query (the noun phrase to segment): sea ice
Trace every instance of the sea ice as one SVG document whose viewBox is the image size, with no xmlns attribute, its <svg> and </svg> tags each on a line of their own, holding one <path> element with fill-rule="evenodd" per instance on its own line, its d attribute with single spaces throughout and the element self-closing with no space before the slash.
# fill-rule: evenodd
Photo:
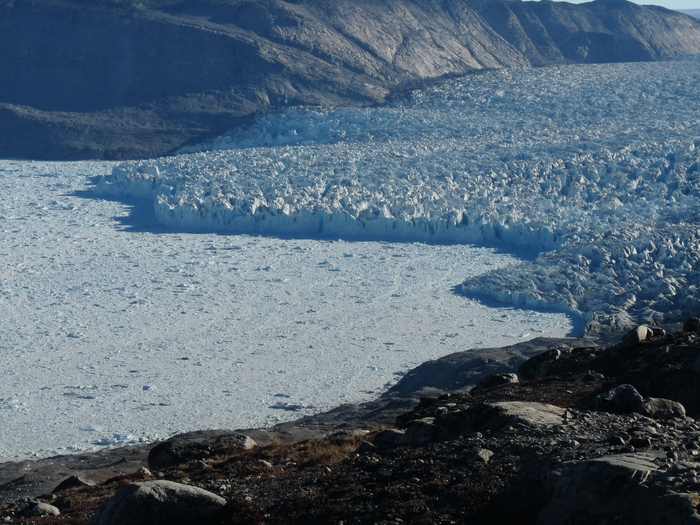
<svg viewBox="0 0 700 525">
<path fill-rule="evenodd" d="M 10 460 L 145 442 L 186 430 L 257 427 L 372 398 L 397 381 L 405 371 L 427 360 L 474 347 L 476 340 L 493 347 L 523 341 L 522 334 L 564 336 L 576 328 L 565 315 L 485 306 L 453 292 L 463 278 L 502 266 L 513 268 L 520 260 L 494 249 L 469 246 L 260 237 L 169 230 L 158 225 L 151 207 L 135 200 L 125 203 L 94 198 L 92 178 L 111 172 L 111 163 L 56 163 L 0 161 L 0 366 L 0 459 Z"/>
</svg>

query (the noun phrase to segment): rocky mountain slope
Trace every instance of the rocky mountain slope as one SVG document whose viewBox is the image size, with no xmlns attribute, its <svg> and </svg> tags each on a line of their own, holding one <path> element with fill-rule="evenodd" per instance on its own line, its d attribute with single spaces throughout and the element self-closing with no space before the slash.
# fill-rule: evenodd
<svg viewBox="0 0 700 525">
<path fill-rule="evenodd" d="M 0 157 L 59 159 L 99 158 L 106 159 L 144 158 L 167 154 L 188 143 L 197 142 L 230 129 L 261 109 L 292 105 L 372 104 L 384 101 L 390 94 L 427 81 L 483 69 L 591 62 L 658 60 L 700 52 L 700 21 L 678 12 L 616 0 L 602 0 L 580 5 L 562 3 L 489 0 L 335 0 L 331 2 L 266 0 L 0 0 Z"/>
<path fill-rule="evenodd" d="M 422 398 L 414 408 L 397 416 L 395 428 L 379 429 L 367 420 L 337 429 L 325 438 L 285 443 L 279 440 L 262 446 L 241 432 L 189 433 L 161 443 L 142 456 L 142 468 L 133 455 L 122 458 L 128 473 L 97 483 L 71 476 L 41 497 L 9 501 L 0 511 L 5 522 L 66 523 L 99 525 L 180 523 L 381 524 L 410 523 L 423 524 L 492 523 L 598 525 L 602 523 L 640 524 L 699 523 L 700 452 L 698 414 L 700 320 L 693 318 L 674 334 L 640 325 L 612 346 L 559 346 L 530 358 L 519 366 L 518 373 L 502 373 L 484 377 L 469 390 Z M 443 374 L 438 383 L 450 384 L 461 374 Z"/>
</svg>

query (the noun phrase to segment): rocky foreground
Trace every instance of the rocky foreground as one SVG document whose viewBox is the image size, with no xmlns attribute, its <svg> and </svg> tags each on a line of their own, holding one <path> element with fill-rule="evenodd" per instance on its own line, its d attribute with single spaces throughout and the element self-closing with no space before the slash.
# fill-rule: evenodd
<svg viewBox="0 0 700 525">
<path fill-rule="evenodd" d="M 700 424 L 693 419 L 700 414 L 700 319 L 690 319 L 674 334 L 640 325 L 612 346 L 554 347 L 523 362 L 516 373 L 499 373 L 484 377 L 470 390 L 422 398 L 414 408 L 398 415 L 394 429 L 371 421 L 358 421 L 335 428 L 296 424 L 297 433 L 325 433 L 325 437 L 296 441 L 289 428 L 268 445 L 255 444 L 255 432 L 204 432 L 181 435 L 143 451 L 143 466 L 134 456 L 122 458 L 133 470 L 99 483 L 71 476 L 40 497 L 13 499 L 0 508 L 0 516 L 8 523 L 138 524 L 321 523 L 422 523 L 611 524 L 700 523 Z"/>
<path fill-rule="evenodd" d="M 434 79 L 447 78 L 483 69 L 583 63 L 652 61 L 700 53 L 700 21 L 684 14 L 653 6 L 641 6 L 622 0 L 599 0 L 578 5 L 561 2 L 531 2 L 495 0 L 338 0 L 323 2 L 311 0 L 0 0 L 0 157 L 58 160 L 93 159 L 129 159 L 164 156 L 187 144 L 198 143 L 236 127 L 260 110 L 297 105 L 365 105 L 385 102 L 388 96 Z"/>
</svg>

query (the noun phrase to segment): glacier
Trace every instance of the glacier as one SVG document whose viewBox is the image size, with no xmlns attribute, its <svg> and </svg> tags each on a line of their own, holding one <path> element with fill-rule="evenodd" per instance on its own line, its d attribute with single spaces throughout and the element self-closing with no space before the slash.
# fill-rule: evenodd
<svg viewBox="0 0 700 525">
<path fill-rule="evenodd" d="M 662 62 L 513 69 L 482 72 L 407 93 L 386 105 L 371 108 L 295 109 L 266 113 L 250 125 L 171 157 L 123 163 L 98 179 L 95 190 L 100 195 L 144 198 L 163 225 L 190 231 L 394 241 L 495 245 L 512 253 L 532 247 L 540 255 L 515 267 L 501 268 L 463 281 L 462 292 L 525 308 L 555 310 L 585 319 L 590 329 L 622 328 L 636 322 L 658 323 L 676 320 L 700 309 L 700 55 Z"/>
</svg>

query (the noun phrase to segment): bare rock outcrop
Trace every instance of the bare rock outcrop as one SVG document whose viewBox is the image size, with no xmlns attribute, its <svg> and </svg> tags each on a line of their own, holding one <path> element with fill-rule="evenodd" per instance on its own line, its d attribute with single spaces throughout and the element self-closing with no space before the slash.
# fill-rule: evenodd
<svg viewBox="0 0 700 525">
<path fill-rule="evenodd" d="M 700 497 L 693 493 L 680 494 L 668 491 L 667 487 L 662 487 L 654 483 L 658 469 L 657 462 L 660 457 L 665 457 L 664 452 L 611 455 L 584 461 L 576 461 L 564 464 L 550 473 L 548 481 L 553 497 L 539 515 L 537 525 L 557 525 L 573 519 L 603 520 L 611 516 L 622 514 L 635 524 L 648 525 L 659 523 L 659 519 L 673 524 L 700 524 L 700 517 L 696 510 Z"/>
<path fill-rule="evenodd" d="M 0 517 L 10 522 L 44 501 L 61 510 L 51 523 L 70 522 L 96 512 L 92 523 L 251 523 L 263 516 L 271 523 L 331 523 L 336 522 L 381 523 L 412 522 L 543 525 L 558 523 L 597 525 L 607 522 L 648 524 L 660 522 L 687 524 L 700 522 L 700 442 L 700 406 L 692 401 L 700 392 L 693 369 L 700 347 L 700 334 L 688 322 L 682 330 L 668 334 L 652 329 L 652 336 L 631 347 L 618 343 L 608 347 L 557 347 L 558 352 L 546 352 L 524 367 L 544 377 L 422 398 L 412 410 L 397 416 L 396 427 L 379 433 L 345 427 L 324 438 L 246 448 L 225 444 L 227 433 L 194 433 L 175 440 L 182 449 L 181 458 L 157 471 L 160 482 L 133 483 L 153 476 L 143 469 L 90 486 L 70 486 L 63 490 L 0 507 Z M 115 495 L 98 510 L 107 493 Z"/>
<path fill-rule="evenodd" d="M 474 388 L 476 389 L 489 388 L 506 384 L 518 383 L 519 379 L 516 373 L 504 373 L 502 374 L 495 374 L 485 377 L 478 382 Z"/>
<path fill-rule="evenodd" d="M 487 68 L 522 67 L 555 64 L 660 60 L 700 52 L 700 21 L 682 13 L 621 1 L 602 0 L 581 4 L 492 0 L 378 0 L 335 0 L 331 2 L 267 0 L 194 0 L 180 3 L 173 0 L 46 0 L 0 0 L 0 137 L 0 157 L 43 159 L 122 159 L 160 156 L 227 131 L 261 110 L 292 105 L 364 105 L 383 101 L 392 93 L 416 86 L 427 80 L 455 76 Z"/>
<path fill-rule="evenodd" d="M 205 459 L 213 455 L 221 455 L 230 450 L 241 449 L 249 449 L 256 446 L 256 442 L 246 435 L 238 432 L 222 431 L 197 431 L 179 434 L 157 445 L 151 449 L 148 455 L 148 465 L 150 469 L 159 469 L 172 467 Z"/>
</svg>

